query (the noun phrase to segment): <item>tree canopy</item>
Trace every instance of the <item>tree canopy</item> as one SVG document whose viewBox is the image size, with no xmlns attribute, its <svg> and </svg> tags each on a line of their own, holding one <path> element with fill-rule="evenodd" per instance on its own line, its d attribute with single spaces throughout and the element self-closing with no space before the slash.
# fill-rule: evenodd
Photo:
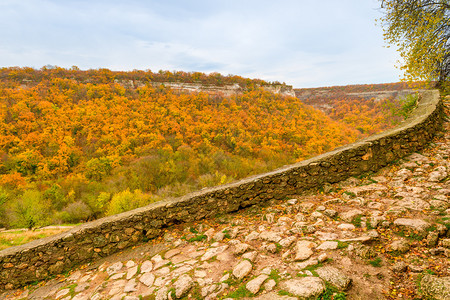
<svg viewBox="0 0 450 300">
<path fill-rule="evenodd" d="M 381 6 L 385 14 L 382 20 L 384 31 L 384 38 L 389 43 L 397 46 L 403 60 L 399 68 L 404 71 L 405 79 L 409 81 L 416 81 L 416 80 L 429 82 L 436 81 L 441 84 L 449 80 L 450 68 L 450 51 L 449 47 L 450 23 L 450 0 L 382 0 Z"/>
</svg>

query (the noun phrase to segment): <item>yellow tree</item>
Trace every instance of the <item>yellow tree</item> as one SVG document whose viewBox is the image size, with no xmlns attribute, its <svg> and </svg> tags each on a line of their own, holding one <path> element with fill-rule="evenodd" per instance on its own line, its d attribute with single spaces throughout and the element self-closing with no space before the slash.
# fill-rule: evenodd
<svg viewBox="0 0 450 300">
<path fill-rule="evenodd" d="M 382 24 L 384 28 L 384 35 L 385 41 L 398 47 L 399 52 L 403 60 L 400 67 L 404 72 L 406 80 L 411 81 L 419 80 L 428 82 L 437 81 L 440 86 L 449 79 L 450 69 L 450 47 L 449 43 L 450 29 L 450 0 L 382 0 L 381 6 L 385 13 L 382 19 Z"/>
</svg>

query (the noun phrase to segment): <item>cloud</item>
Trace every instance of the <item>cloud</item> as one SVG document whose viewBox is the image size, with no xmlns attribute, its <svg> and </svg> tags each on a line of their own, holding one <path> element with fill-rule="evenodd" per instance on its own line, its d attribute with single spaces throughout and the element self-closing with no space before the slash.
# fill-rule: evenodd
<svg viewBox="0 0 450 300">
<path fill-rule="evenodd" d="M 313 1 L 253 1 L 205 1 L 194 0 L 190 1 L 175 0 L 161 1 L 87 1 L 83 0 L 51 1 L 4 1 L 0 5 L 0 34 L 2 41 L 0 48 L 0 66 L 28 66 L 39 67 L 50 64 L 66 67 L 76 65 L 83 69 L 104 67 L 118 70 L 149 69 L 156 71 L 160 69 L 211 72 L 217 72 L 280 81 L 302 87 L 325 85 L 398 81 L 398 70 L 392 68 L 398 56 L 392 49 L 383 48 L 381 28 L 374 27 L 374 19 L 381 14 L 375 9 L 379 5 L 379 1 L 335 0 Z"/>
</svg>

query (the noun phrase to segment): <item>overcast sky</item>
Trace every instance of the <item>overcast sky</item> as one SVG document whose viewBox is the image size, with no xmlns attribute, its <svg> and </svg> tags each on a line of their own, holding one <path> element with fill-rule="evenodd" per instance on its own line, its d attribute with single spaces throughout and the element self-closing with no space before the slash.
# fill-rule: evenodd
<svg viewBox="0 0 450 300">
<path fill-rule="evenodd" d="M 285 82 L 296 87 L 310 87 L 353 84 L 394 82 L 399 81 L 400 72 L 394 66 L 399 58 L 394 48 L 385 48 L 381 28 L 374 23 L 381 15 L 378 0 L 323 0 L 319 1 L 303 0 L 159 0 L 0 0 L 0 67 L 16 66 L 40 68 L 47 64 L 65 67 L 77 66 L 82 69 L 108 68 L 114 70 L 171 70 L 217 72 L 267 80 Z"/>
</svg>

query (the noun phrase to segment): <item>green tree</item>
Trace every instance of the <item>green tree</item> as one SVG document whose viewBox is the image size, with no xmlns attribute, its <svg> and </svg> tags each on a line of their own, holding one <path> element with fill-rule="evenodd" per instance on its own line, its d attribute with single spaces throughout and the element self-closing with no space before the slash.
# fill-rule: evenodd
<svg viewBox="0 0 450 300">
<path fill-rule="evenodd" d="M 436 81 L 441 85 L 448 80 L 450 69 L 450 47 L 449 43 L 450 29 L 450 0 L 382 0 L 381 6 L 385 14 L 381 20 L 384 28 L 384 35 L 385 41 L 398 47 L 399 53 L 403 60 L 399 68 L 404 71 L 405 79 L 409 81 L 423 80 L 427 82 Z"/>
<path fill-rule="evenodd" d="M 26 228 L 31 229 L 40 226 L 45 225 L 48 220 L 49 206 L 47 202 L 43 198 L 40 192 L 36 190 L 26 190 L 21 197 L 13 200 L 10 204 L 9 219 L 10 217 L 10 226 L 18 228 Z"/>
<path fill-rule="evenodd" d="M 106 215 L 112 215 L 120 213 L 134 209 L 145 205 L 151 203 L 151 196 L 144 194 L 139 190 L 135 190 L 132 192 L 128 189 L 118 193 L 113 196 L 111 202 L 109 203 Z"/>
</svg>

